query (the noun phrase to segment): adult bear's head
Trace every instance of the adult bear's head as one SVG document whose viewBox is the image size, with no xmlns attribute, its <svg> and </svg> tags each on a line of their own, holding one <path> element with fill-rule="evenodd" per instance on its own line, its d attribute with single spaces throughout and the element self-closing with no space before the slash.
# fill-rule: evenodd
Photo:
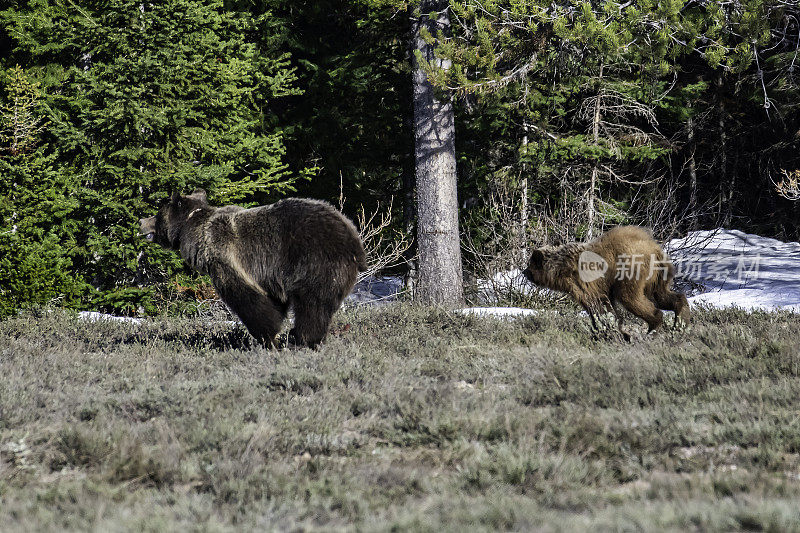
<svg viewBox="0 0 800 533">
<path fill-rule="evenodd" d="M 205 208 L 210 207 L 207 201 L 206 192 L 201 189 L 197 189 L 190 195 L 184 197 L 174 192 L 169 201 L 162 205 L 156 215 L 148 218 L 140 219 L 140 235 L 149 241 L 153 241 L 167 248 L 179 249 L 181 236 L 186 225 L 192 217 Z"/>
</svg>

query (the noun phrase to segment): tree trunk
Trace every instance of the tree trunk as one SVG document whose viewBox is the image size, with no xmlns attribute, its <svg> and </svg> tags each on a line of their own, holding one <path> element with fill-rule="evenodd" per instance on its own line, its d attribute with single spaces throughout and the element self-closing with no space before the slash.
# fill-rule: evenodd
<svg viewBox="0 0 800 533">
<path fill-rule="evenodd" d="M 417 301 L 428 304 L 456 305 L 463 301 L 463 284 L 459 234 L 454 132 L 454 115 L 452 103 L 448 97 L 437 94 L 414 54 L 413 63 L 413 92 L 417 213 L 418 279 L 414 297 Z M 421 16 L 414 28 L 414 46 L 433 67 L 444 68 L 450 66 L 435 57 L 432 45 L 426 43 L 420 31 L 424 26 L 432 36 L 449 28 L 449 19 L 446 9 L 449 2 L 438 0 L 422 0 L 420 7 Z M 434 11 L 438 12 L 437 20 L 430 20 L 427 15 Z"/>
<path fill-rule="evenodd" d="M 404 279 L 404 287 L 408 294 L 414 295 L 417 277 L 416 252 L 416 244 L 414 240 L 416 217 L 414 163 L 410 159 L 403 164 L 402 176 L 403 198 L 403 227 L 409 241 L 413 243 L 404 253 L 407 269 Z M 409 117 L 408 131 L 413 131 L 410 124 L 411 120 Z"/>
<path fill-rule="evenodd" d="M 688 160 L 689 180 L 689 200 L 688 205 L 689 225 L 689 229 L 693 230 L 697 229 L 698 214 L 697 211 L 697 173 L 695 157 L 695 126 L 691 111 L 687 122 L 688 134 L 689 162 Z M 692 106 L 691 101 L 687 106 L 691 110 Z"/>
<path fill-rule="evenodd" d="M 524 162 L 522 165 L 522 178 L 520 184 L 521 201 L 520 204 L 519 239 L 518 264 L 525 264 L 528 258 L 527 236 L 528 218 L 528 170 L 527 166 Z M 528 134 L 528 126 L 524 124 L 524 135 L 522 140 L 523 150 L 527 158 Z"/>
<path fill-rule="evenodd" d="M 731 171 L 729 173 L 730 176 L 727 182 L 726 208 L 725 215 L 723 219 L 723 226 L 730 229 L 732 222 L 734 197 L 734 193 L 736 185 L 736 174 L 738 166 L 739 152 L 734 149 L 733 152 L 733 161 L 730 167 Z"/>
<path fill-rule="evenodd" d="M 598 172 L 598 164 L 596 161 L 592 170 L 589 189 L 588 192 L 587 207 L 587 226 L 586 239 L 589 240 L 593 239 L 594 235 L 595 218 L 596 188 Z"/>
<path fill-rule="evenodd" d="M 718 105 L 719 117 L 720 156 L 719 167 L 719 186 L 717 218 L 717 224 L 728 225 L 724 220 L 730 217 L 724 214 L 724 209 L 731 209 L 727 204 L 728 188 L 729 188 L 727 172 L 727 137 L 723 91 L 724 83 L 721 74 L 717 80 L 719 100 Z"/>
</svg>

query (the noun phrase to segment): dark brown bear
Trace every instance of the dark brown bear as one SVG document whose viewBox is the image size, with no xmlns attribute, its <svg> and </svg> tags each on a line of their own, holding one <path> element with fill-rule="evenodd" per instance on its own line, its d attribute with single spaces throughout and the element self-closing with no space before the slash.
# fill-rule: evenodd
<svg viewBox="0 0 800 533">
<path fill-rule="evenodd" d="M 239 317 L 252 335 L 262 343 L 271 347 L 290 306 L 294 311 L 295 323 L 292 333 L 297 343 L 313 347 L 325 338 L 333 314 L 353 288 L 358 272 L 366 269 L 366 259 L 362 243 L 352 222 L 326 202 L 299 198 L 284 199 L 270 205 L 247 209 L 236 206 L 215 207 L 208 204 L 205 191 L 198 190 L 188 196 L 173 195 L 155 216 L 140 220 L 140 231 L 143 236 L 165 247 L 178 251 L 186 263 L 197 272 L 209 275 L 220 297 Z"/>
<path fill-rule="evenodd" d="M 619 303 L 632 313 L 646 321 L 651 333 L 663 323 L 663 314 L 661 309 L 673 311 L 678 319 L 688 322 L 690 315 L 688 302 L 684 294 L 671 290 L 674 268 L 666 254 L 646 229 L 634 226 L 618 226 L 589 243 L 573 243 L 558 247 L 545 247 L 533 251 L 528 266 L 522 273 L 531 283 L 570 294 L 589 314 L 592 325 L 596 327 L 595 314 L 604 307 L 610 309 L 616 317 L 619 331 L 627 339 L 628 335 L 622 328 L 622 316 L 618 308 Z"/>
</svg>

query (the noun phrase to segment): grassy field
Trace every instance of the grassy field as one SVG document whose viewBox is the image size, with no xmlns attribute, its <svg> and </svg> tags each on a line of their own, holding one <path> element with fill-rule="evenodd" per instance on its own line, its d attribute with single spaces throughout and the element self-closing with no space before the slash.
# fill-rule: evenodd
<svg viewBox="0 0 800 533">
<path fill-rule="evenodd" d="M 502 321 L 397 305 L 378 309 L 358 308 L 337 313 L 334 336 L 319 350 L 268 351 L 252 345 L 242 328 L 202 319 L 153 319 L 140 326 L 109 322 L 87 323 L 60 312 L 30 314 L 0 323 L 0 530 L 33 530 L 379 530 L 417 531 L 514 530 L 747 530 L 800 531 L 800 321 L 797 316 L 726 311 L 699 311 L 689 330 L 644 337 L 640 332 L 632 343 L 591 336 L 587 319 L 572 308 L 515 321 Z"/>
</svg>

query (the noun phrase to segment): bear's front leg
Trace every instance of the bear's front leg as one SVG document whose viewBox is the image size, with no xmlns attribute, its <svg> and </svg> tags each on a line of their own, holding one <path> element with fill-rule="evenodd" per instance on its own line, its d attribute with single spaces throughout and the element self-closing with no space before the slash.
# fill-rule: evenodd
<svg viewBox="0 0 800 533">
<path fill-rule="evenodd" d="M 226 265 L 218 265 L 210 274 L 215 287 L 221 298 L 228 306 L 241 320 L 252 336 L 267 347 L 274 347 L 276 336 L 286 315 L 286 306 L 277 302 L 263 290 L 244 277 L 234 269 Z"/>
</svg>

